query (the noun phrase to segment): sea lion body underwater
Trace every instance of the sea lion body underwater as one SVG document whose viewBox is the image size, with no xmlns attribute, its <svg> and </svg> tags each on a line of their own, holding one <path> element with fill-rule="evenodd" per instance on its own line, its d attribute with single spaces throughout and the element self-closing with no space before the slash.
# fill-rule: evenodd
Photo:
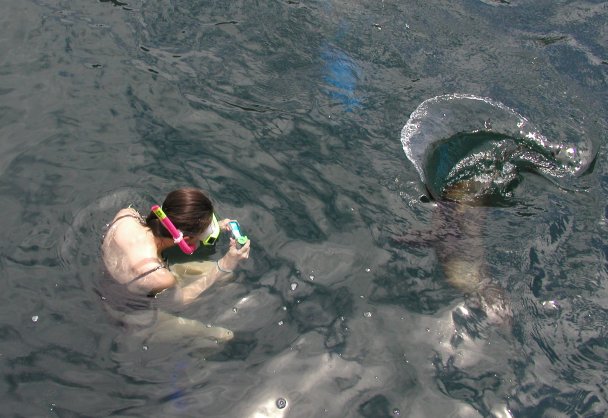
<svg viewBox="0 0 608 418">
<path fill-rule="evenodd" d="M 585 135 L 574 136 L 571 142 L 558 143 L 549 139 L 536 130 L 525 117 L 501 103 L 488 98 L 459 94 L 434 97 L 423 102 L 411 115 L 400 136 L 405 154 L 417 171 L 429 197 L 434 203 L 432 230 L 427 233 L 410 233 L 396 241 L 417 245 L 426 243 L 433 245 L 448 283 L 464 293 L 467 307 L 483 312 L 488 322 L 498 324 L 512 324 L 512 313 L 505 290 L 497 281 L 492 279 L 486 261 L 484 231 L 490 207 L 505 204 L 511 197 L 511 193 L 521 179 L 521 171 L 534 172 L 561 186 L 577 189 L 574 182 L 592 166 L 596 155 L 594 146 Z"/>
<path fill-rule="evenodd" d="M 483 185 L 474 181 L 465 180 L 445 188 L 440 197 L 436 197 L 427 190 L 427 196 L 434 206 L 432 213 L 431 230 L 414 231 L 392 238 L 397 243 L 409 246 L 429 246 L 433 247 L 447 283 L 462 292 L 466 300 L 467 312 L 474 310 L 482 314 L 489 323 L 503 325 L 510 325 L 512 321 L 512 313 L 505 290 L 501 285 L 491 278 L 486 261 L 486 253 L 484 241 L 488 208 L 487 199 L 482 191 Z"/>
<path fill-rule="evenodd" d="M 479 185 L 469 181 L 464 181 L 453 185 L 443 191 L 443 200 L 437 202 L 433 214 L 432 226 L 435 233 L 434 247 L 436 255 L 444 273 L 446 281 L 465 295 L 467 307 L 482 312 L 490 324 L 510 325 L 512 321 L 512 313 L 505 289 L 497 282 L 490 277 L 486 260 L 486 254 L 484 242 L 484 233 L 488 208 L 484 206 L 483 199 L 475 199 Z"/>
</svg>

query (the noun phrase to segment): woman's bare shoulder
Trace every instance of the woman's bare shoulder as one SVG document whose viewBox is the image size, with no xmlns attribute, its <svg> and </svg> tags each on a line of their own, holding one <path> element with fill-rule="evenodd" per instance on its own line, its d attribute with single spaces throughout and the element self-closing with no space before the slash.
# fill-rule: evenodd
<svg viewBox="0 0 608 418">
<path fill-rule="evenodd" d="M 143 221 L 143 219 L 137 210 L 131 207 L 126 207 L 128 208 L 123 208 L 119 210 L 116 214 L 114 218 L 115 219 L 119 217 L 127 215 L 131 215 Z"/>
<path fill-rule="evenodd" d="M 136 283 L 137 287 L 146 294 L 157 294 L 176 285 L 177 279 L 168 269 L 163 267 L 151 273 Z"/>
<path fill-rule="evenodd" d="M 114 239 L 118 245 L 125 248 L 128 254 L 141 252 L 141 258 L 148 257 L 152 254 L 156 255 L 156 247 L 153 236 L 151 232 L 138 215 L 136 211 L 128 209 L 119 211 L 115 219 L 118 221 L 115 227 Z M 125 215 L 129 216 L 125 219 L 119 219 Z"/>
</svg>

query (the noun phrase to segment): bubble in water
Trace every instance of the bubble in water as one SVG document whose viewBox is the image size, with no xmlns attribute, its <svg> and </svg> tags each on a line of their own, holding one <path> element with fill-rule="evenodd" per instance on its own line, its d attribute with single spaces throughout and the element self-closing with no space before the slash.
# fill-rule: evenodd
<svg viewBox="0 0 608 418">
<path fill-rule="evenodd" d="M 32 321 L 33 322 L 37 322 L 39 318 L 39 316 L 38 315 L 34 315 L 34 317 L 33 315 L 31 319 Z"/>
<path fill-rule="evenodd" d="M 284 324 L 284 320 L 283 322 L 282 320 L 278 322 L 278 325 L 281 326 Z"/>
<path fill-rule="evenodd" d="M 146 345 L 142 346 L 142 350 L 145 351 L 149 350 L 148 349 L 148 347 L 149 346 Z"/>
<path fill-rule="evenodd" d="M 297 289 L 298 285 L 298 284 L 294 282 L 293 284 L 292 282 L 290 286 L 292 291 L 295 291 Z"/>
<path fill-rule="evenodd" d="M 282 409 L 286 407 L 287 403 L 287 401 L 283 398 L 279 398 L 276 400 L 276 404 L 277 408 Z"/>
<path fill-rule="evenodd" d="M 400 416 L 400 410 L 396 408 L 393 411 L 393 415 L 398 416 Z"/>
<path fill-rule="evenodd" d="M 369 312 L 365 312 L 364 315 L 364 317 L 368 318 L 372 317 L 372 313 L 368 311 Z"/>
<path fill-rule="evenodd" d="M 550 300 L 548 301 L 544 301 L 543 300 L 542 305 L 547 311 L 552 312 L 560 310 L 559 309 L 559 305 L 555 302 L 557 301 Z"/>
<path fill-rule="evenodd" d="M 547 301 L 543 301 L 543 307 L 547 315 L 555 315 L 559 314 L 560 310 L 560 308 L 556 301 L 552 300 L 545 300 Z"/>
</svg>

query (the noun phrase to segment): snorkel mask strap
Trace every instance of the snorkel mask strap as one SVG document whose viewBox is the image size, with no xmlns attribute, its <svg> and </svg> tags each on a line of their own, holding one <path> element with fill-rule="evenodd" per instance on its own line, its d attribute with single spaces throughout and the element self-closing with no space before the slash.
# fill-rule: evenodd
<svg viewBox="0 0 608 418">
<path fill-rule="evenodd" d="M 190 247 L 187 242 L 183 238 L 183 233 L 179 230 L 178 230 L 167 216 L 159 205 L 154 205 L 150 208 L 155 214 L 158 218 L 163 226 L 168 230 L 172 237 L 174 241 L 185 254 L 190 255 L 194 252 L 195 248 Z"/>
</svg>

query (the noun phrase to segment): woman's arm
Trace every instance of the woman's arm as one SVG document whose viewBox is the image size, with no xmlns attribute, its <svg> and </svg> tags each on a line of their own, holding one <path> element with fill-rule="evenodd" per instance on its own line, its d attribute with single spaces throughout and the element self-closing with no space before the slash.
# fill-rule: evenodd
<svg viewBox="0 0 608 418">
<path fill-rule="evenodd" d="M 240 248 L 237 248 L 235 240 L 231 238 L 229 250 L 216 264 L 216 268 L 212 270 L 209 274 L 201 276 L 185 286 L 180 285 L 175 276 L 169 271 L 163 269 L 156 279 L 156 283 L 150 283 L 153 287 L 154 293 L 166 300 L 179 305 L 188 305 L 198 298 L 202 293 L 219 280 L 223 281 L 232 277 L 233 273 L 240 261 L 249 257 L 250 245 L 249 241 Z"/>
<path fill-rule="evenodd" d="M 211 274 L 202 276 L 191 283 L 182 287 L 176 292 L 176 296 L 182 305 L 186 305 L 192 302 L 203 292 L 219 280 L 227 280 L 233 276 L 233 272 L 237 267 L 240 261 L 249 257 L 250 247 L 250 240 L 240 248 L 237 248 L 235 240 L 231 238 L 229 250 L 224 256 L 216 262 L 216 267 Z"/>
</svg>

